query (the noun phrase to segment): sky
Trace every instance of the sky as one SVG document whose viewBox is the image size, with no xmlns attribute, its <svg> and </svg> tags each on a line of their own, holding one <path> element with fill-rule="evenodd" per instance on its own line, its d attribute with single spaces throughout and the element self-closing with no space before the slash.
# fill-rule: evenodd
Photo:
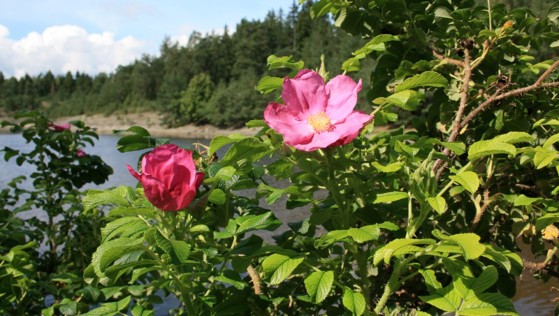
<svg viewBox="0 0 559 316">
<path fill-rule="evenodd" d="M 6 77 L 21 77 L 27 74 L 34 76 L 51 71 L 56 75 L 79 71 L 94 75 L 100 72 L 112 73 L 119 65 L 126 65 L 146 54 L 157 56 L 161 45 L 166 36 L 184 45 L 194 30 L 205 34 L 212 33 L 221 34 L 226 26 L 232 33 L 237 23 L 244 18 L 250 20 L 263 19 L 270 10 L 287 12 L 294 0 L 31 0 L 0 0 L 0 71 Z"/>
</svg>

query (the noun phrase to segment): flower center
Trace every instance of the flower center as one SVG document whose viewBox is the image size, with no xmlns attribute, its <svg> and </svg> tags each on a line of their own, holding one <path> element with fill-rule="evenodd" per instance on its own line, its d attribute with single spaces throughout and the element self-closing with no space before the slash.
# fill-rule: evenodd
<svg viewBox="0 0 559 316">
<path fill-rule="evenodd" d="M 307 116 L 307 121 L 308 123 L 313 129 L 316 133 L 319 133 L 330 130 L 332 127 L 330 120 L 327 115 L 323 112 L 320 112 L 315 114 Z"/>
</svg>

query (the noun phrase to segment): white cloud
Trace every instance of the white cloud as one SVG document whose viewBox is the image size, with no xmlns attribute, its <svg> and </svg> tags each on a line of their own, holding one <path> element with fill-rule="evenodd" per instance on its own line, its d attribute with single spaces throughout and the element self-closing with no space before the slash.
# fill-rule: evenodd
<svg viewBox="0 0 559 316">
<path fill-rule="evenodd" d="M 95 33 L 89 33 L 81 27 L 73 25 L 59 25 L 46 28 L 42 33 L 32 32 L 17 41 L 9 37 L 9 30 L 4 26 L 0 24 L 0 71 L 6 76 L 23 77 L 26 73 L 33 76 L 50 70 L 56 74 L 63 74 L 69 71 L 73 72 L 80 71 L 92 75 L 102 72 L 112 72 L 120 65 L 126 65 L 141 57 L 146 50 L 145 43 L 131 36 L 118 39 L 111 32 Z"/>
</svg>

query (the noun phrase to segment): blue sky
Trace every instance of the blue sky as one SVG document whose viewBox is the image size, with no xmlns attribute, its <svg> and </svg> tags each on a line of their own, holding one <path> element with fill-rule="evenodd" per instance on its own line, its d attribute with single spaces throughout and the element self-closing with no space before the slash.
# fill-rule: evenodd
<svg viewBox="0 0 559 316">
<path fill-rule="evenodd" d="M 6 76 L 20 77 L 24 74 L 36 75 L 50 70 L 56 73 L 64 73 L 68 71 L 80 71 L 95 74 L 101 71 L 111 72 L 120 64 L 127 64 L 143 54 L 157 55 L 159 47 L 166 36 L 183 44 L 194 30 L 204 33 L 214 32 L 221 33 L 226 24 L 231 32 L 241 19 L 263 19 L 270 10 L 287 12 L 294 0 L 208 0 L 204 1 L 186 0 L 131 0 L 22 0 L 18 1 L 0 0 L 0 71 Z"/>
</svg>

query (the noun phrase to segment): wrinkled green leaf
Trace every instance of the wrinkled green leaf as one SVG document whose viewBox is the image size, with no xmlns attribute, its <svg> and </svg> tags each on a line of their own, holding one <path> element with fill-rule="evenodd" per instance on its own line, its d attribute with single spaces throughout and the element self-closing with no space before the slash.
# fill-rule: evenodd
<svg viewBox="0 0 559 316">
<path fill-rule="evenodd" d="M 449 176 L 450 179 L 456 182 L 461 185 L 467 190 L 471 193 L 474 193 L 479 187 L 480 183 L 477 174 L 471 171 L 465 171 L 460 173 L 453 176 Z"/>
<path fill-rule="evenodd" d="M 320 303 L 329 295 L 333 284 L 334 278 L 334 271 L 315 271 L 306 278 L 304 282 L 308 294 L 316 305 Z"/>
<path fill-rule="evenodd" d="M 277 285 L 279 284 L 291 275 L 292 272 L 303 262 L 304 258 L 291 258 L 287 256 L 279 254 L 273 254 L 262 261 L 262 267 L 265 273 L 269 278 L 269 285 Z"/>
<path fill-rule="evenodd" d="M 419 87 L 447 87 L 448 83 L 447 79 L 440 74 L 436 72 L 432 71 L 427 71 L 420 74 L 416 75 L 406 79 L 406 80 L 396 87 L 395 92 L 398 92 Z"/>
<path fill-rule="evenodd" d="M 354 291 L 348 288 L 346 288 L 343 295 L 342 302 L 345 308 L 349 310 L 353 315 L 358 316 L 362 315 L 365 311 L 366 307 L 366 302 L 364 297 L 362 293 Z"/>
</svg>

